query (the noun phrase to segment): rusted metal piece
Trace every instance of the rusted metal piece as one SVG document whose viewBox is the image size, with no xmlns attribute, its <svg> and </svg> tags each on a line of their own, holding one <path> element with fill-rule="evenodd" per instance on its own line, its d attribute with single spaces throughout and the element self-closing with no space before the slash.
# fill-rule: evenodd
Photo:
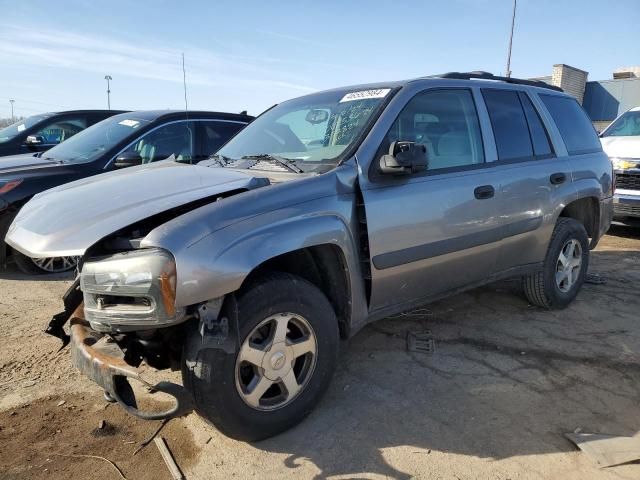
<svg viewBox="0 0 640 480">
<path fill-rule="evenodd" d="M 82 293 L 80 290 L 80 280 L 78 276 L 69 289 L 65 293 L 63 297 L 64 307 L 65 307 L 64 311 L 54 315 L 45 328 L 45 333 L 54 336 L 62 341 L 62 345 L 59 350 L 62 350 L 70 341 L 70 337 L 64 330 L 64 326 L 77 308 L 82 302 Z"/>
<path fill-rule="evenodd" d="M 182 415 L 192 410 L 192 399 L 190 394 L 180 385 L 164 381 L 154 385 L 147 382 L 141 377 L 138 369 L 128 364 L 124 359 L 124 353 L 116 342 L 106 342 L 107 338 L 104 334 L 91 329 L 89 323 L 84 319 L 83 304 L 80 304 L 73 313 L 70 321 L 71 353 L 73 365 L 103 388 L 111 396 L 129 413 L 144 419 L 159 420 Z M 130 379 L 136 380 L 149 387 L 154 391 L 159 391 L 167 394 L 174 398 L 175 404 L 166 411 L 156 412 L 138 410 L 135 396 L 129 383 Z"/>
</svg>

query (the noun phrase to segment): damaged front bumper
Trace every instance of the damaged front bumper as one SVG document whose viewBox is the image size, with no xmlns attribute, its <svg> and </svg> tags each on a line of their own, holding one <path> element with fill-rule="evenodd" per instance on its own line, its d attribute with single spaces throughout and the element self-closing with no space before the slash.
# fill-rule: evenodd
<svg viewBox="0 0 640 480">
<path fill-rule="evenodd" d="M 70 338 L 72 361 L 75 367 L 99 385 L 129 413 L 138 417 L 149 420 L 166 419 L 186 414 L 193 409 L 192 398 L 189 392 L 182 386 L 171 382 L 163 381 L 153 385 L 144 380 L 140 375 L 139 369 L 128 364 L 124 358 L 124 353 L 117 343 L 108 336 L 92 329 L 89 324 L 84 318 L 83 304 L 80 304 L 72 314 L 70 320 Z M 173 404 L 169 409 L 162 411 L 145 411 L 138 408 L 137 401 L 129 380 L 137 380 L 152 391 L 162 392 L 173 398 Z"/>
</svg>

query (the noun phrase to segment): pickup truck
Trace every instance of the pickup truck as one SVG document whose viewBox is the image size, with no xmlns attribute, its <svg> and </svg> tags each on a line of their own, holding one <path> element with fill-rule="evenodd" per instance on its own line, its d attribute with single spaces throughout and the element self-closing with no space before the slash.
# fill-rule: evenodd
<svg viewBox="0 0 640 480">
<path fill-rule="evenodd" d="M 262 114 L 206 161 L 194 166 L 162 162 L 105 174 L 58 187 L 35 196 L 21 210 L 8 231 L 7 243 L 28 257 L 81 256 L 79 277 L 65 296 L 65 310 L 53 318 L 47 331 L 71 343 L 73 364 L 105 389 L 105 396 L 142 418 L 168 418 L 194 409 L 227 435 L 252 441 L 278 434 L 301 421 L 318 403 L 337 365 L 339 340 L 351 337 L 368 323 L 498 279 L 519 277 L 528 302 L 546 309 L 566 308 L 579 292 L 588 270 L 589 252 L 608 229 L 612 216 L 612 167 L 587 116 L 574 98 L 544 83 L 473 73 L 453 73 L 439 76 L 334 89 L 283 102 Z M 138 409 L 132 379 L 175 398 L 169 410 Z M 183 385 L 164 381 L 151 386 L 141 369 L 182 369 Z M 62 327 L 69 320 L 70 339 Z"/>
<path fill-rule="evenodd" d="M 602 132 L 601 141 L 604 150 L 611 159 L 615 174 L 614 212 L 613 218 L 616 223 L 633 226 L 640 226 L 640 107 L 635 107 L 623 113 Z"/>
</svg>

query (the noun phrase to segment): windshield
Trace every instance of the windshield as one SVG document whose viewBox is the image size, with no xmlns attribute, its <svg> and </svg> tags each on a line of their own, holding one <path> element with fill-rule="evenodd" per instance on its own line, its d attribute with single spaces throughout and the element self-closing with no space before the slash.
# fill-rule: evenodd
<svg viewBox="0 0 640 480">
<path fill-rule="evenodd" d="M 286 162 L 294 167 L 288 170 L 319 173 L 333 169 L 341 159 L 343 155 L 358 139 L 369 122 L 378 112 L 385 99 L 392 92 L 388 87 L 374 90 L 344 90 L 318 93 L 285 102 L 273 108 L 256 119 L 224 146 L 218 153 L 217 158 L 222 159 L 225 165 L 238 168 L 267 169 L 265 164 L 273 161 Z M 239 161 L 248 157 L 254 161 Z"/>
<path fill-rule="evenodd" d="M 97 159 L 106 151 L 147 125 L 151 121 L 133 118 L 126 114 L 114 116 L 100 122 L 84 130 L 49 150 L 42 156 L 46 159 L 52 159 L 68 163 L 86 163 Z"/>
<path fill-rule="evenodd" d="M 20 134 L 27 129 L 28 129 L 40 122 L 52 116 L 54 114 L 42 114 L 31 116 L 25 119 L 20 120 L 17 122 L 0 130 L 0 144 L 5 143 L 14 138 Z"/>
<path fill-rule="evenodd" d="M 627 111 L 608 127 L 602 135 L 602 137 L 619 136 L 640 136 L 640 111 Z"/>
</svg>

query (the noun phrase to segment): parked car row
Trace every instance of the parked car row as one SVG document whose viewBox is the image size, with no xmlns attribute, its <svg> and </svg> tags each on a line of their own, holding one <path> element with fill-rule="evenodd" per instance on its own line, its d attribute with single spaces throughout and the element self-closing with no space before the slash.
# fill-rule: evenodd
<svg viewBox="0 0 640 480">
<path fill-rule="evenodd" d="M 9 226 L 24 204 L 37 194 L 51 188 L 84 178 L 110 171 L 132 166 L 154 162 L 172 157 L 178 162 L 192 164 L 207 158 L 214 153 L 228 140 L 251 121 L 252 117 L 242 114 L 193 111 L 189 112 L 161 110 L 119 113 L 99 122 L 60 144 L 38 155 L 29 154 L 14 156 L 0 157 L 0 239 L 4 237 Z M 0 244 L 0 265 L 4 264 L 8 255 L 12 254 L 19 268 L 26 273 L 54 273 L 74 269 L 78 260 L 75 256 L 28 257 L 15 250 L 8 251 L 3 240 Z M 85 206 L 81 200 L 75 209 L 82 210 Z M 145 186 L 132 186 L 134 192 Z M 102 200 L 110 203 L 115 200 L 108 197 Z M 64 229 L 65 224 L 58 224 L 59 229 Z"/>
<path fill-rule="evenodd" d="M 340 88 L 289 100 L 269 109 L 228 141 L 216 154 L 194 166 L 184 163 L 203 158 L 250 118 L 157 112 L 120 114 L 84 131 L 7 178 L 15 216 L 5 239 L 12 249 L 27 258 L 79 257 L 79 276 L 64 297 L 65 310 L 52 319 L 46 331 L 70 343 L 74 365 L 105 389 L 105 395 L 136 416 L 161 420 L 194 409 L 228 435 L 249 441 L 276 435 L 302 420 L 316 405 L 327 388 L 336 365 L 339 338 L 349 338 L 370 322 L 500 278 L 520 277 L 529 303 L 545 308 L 564 308 L 576 297 L 588 271 L 589 253 L 610 226 L 613 208 L 613 169 L 587 116 L 574 98 L 547 84 L 475 72 Z M 145 382 L 138 368 L 143 361 L 153 369 L 180 368 L 184 385 L 162 382 L 152 388 L 176 399 L 167 411 L 139 409 L 130 380 Z M 64 182 L 112 169 L 107 173 L 57 186 Z M 152 162 L 171 153 L 178 161 Z M 120 171 L 117 166 L 148 163 Z"/>
</svg>

